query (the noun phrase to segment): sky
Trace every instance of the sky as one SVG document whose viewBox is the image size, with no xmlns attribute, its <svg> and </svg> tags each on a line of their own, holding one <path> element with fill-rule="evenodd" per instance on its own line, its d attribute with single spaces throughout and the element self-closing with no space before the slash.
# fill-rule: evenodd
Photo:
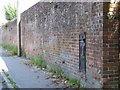
<svg viewBox="0 0 120 90">
<path fill-rule="evenodd" d="M 17 0 L 0 0 L 0 25 L 3 23 L 7 22 L 6 21 L 4 13 L 4 6 L 9 5 L 7 4 L 11 4 L 13 6 L 17 7 Z M 19 12 L 21 13 L 27 9 L 32 6 L 36 3 L 40 1 L 41 0 L 18 0 L 19 4 Z"/>
</svg>

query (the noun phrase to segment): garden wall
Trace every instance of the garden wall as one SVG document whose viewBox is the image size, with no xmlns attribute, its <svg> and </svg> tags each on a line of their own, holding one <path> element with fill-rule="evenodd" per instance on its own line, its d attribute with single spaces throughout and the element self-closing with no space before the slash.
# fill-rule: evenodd
<svg viewBox="0 0 120 90">
<path fill-rule="evenodd" d="M 120 25 L 118 20 L 109 20 L 104 13 L 102 12 L 107 13 L 109 9 L 109 2 L 107 5 L 102 3 L 94 2 L 96 3 L 90 2 L 82 2 L 77 3 L 73 2 L 56 2 L 50 3 L 46 2 L 42 3 L 43 2 L 39 2 L 21 14 L 21 25 L 20 23 L 21 31 L 21 43 L 22 51 L 26 52 L 28 59 L 32 56 L 39 56 L 41 55 L 47 63 L 48 65 L 53 64 L 59 64 L 64 70 L 66 74 L 72 76 L 80 80 L 81 87 L 82 86 L 90 88 L 100 88 L 104 87 L 109 88 L 114 88 L 118 87 L 119 79 L 120 79 L 119 64 L 118 62 L 119 58 L 119 41 L 118 28 Z M 2 35 L 2 43 L 12 44 L 13 45 L 17 45 L 17 35 L 16 28 L 17 28 L 16 24 L 16 20 L 11 22 L 10 22 L 3 26 L 1 32 L 1 33 L 5 33 L 0 36 L 1 37 Z M 102 18 L 105 17 L 104 19 Z"/>
<path fill-rule="evenodd" d="M 1 41 L 0 39 L 0 44 L 10 44 L 16 46 L 17 46 L 17 19 L 14 20 L 9 22 L 2 26 L 1 25 L 0 32 L 1 35 L 0 36 Z"/>
<path fill-rule="evenodd" d="M 61 67 L 64 68 L 66 73 L 75 77 L 79 80 L 80 78 L 81 85 L 89 87 L 102 87 L 102 72 L 103 66 L 102 68 L 103 56 L 103 3 L 87 3 L 89 2 L 81 3 L 71 3 L 65 2 L 55 3 L 42 3 L 40 2 L 35 5 L 24 12 L 21 16 L 21 32 L 22 36 L 21 40 L 22 50 L 26 52 L 28 57 L 36 55 L 42 55 L 46 62 L 49 64 L 55 63 L 60 64 Z M 82 71 L 80 71 L 79 66 L 80 60 L 79 51 L 80 53 L 79 44 L 79 39 L 80 41 L 79 35 L 84 32 L 86 32 L 86 72 Z"/>
</svg>

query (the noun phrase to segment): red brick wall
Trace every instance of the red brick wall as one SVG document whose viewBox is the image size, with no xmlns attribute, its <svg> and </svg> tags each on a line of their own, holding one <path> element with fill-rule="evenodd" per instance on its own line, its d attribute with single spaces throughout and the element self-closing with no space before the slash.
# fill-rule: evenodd
<svg viewBox="0 0 120 90">
<path fill-rule="evenodd" d="M 109 9 L 109 5 L 101 3 L 84 2 L 80 3 L 71 3 L 65 2 L 55 3 L 44 3 L 40 2 L 35 5 L 24 12 L 21 16 L 21 40 L 22 50 L 26 52 L 28 58 L 32 56 L 41 55 L 42 55 L 44 59 L 47 63 L 48 65 L 56 62 L 58 64 L 65 70 L 66 75 L 70 75 L 73 76 L 79 80 L 80 80 L 81 87 L 82 86 L 90 88 L 100 88 L 104 87 L 107 88 L 111 88 L 118 87 L 118 82 L 120 78 L 119 75 L 120 75 L 119 70 L 118 71 L 119 65 L 118 61 L 119 57 L 118 54 L 120 53 L 119 48 L 119 42 L 118 27 L 119 22 L 117 19 L 113 20 L 109 20 L 103 13 L 107 13 Z M 79 35 L 84 32 L 86 32 L 86 73 L 80 72 L 79 67 Z M 8 27 L 4 33 L 5 33 L 2 37 L 5 43 L 15 44 L 17 37 L 16 30 L 13 28 L 16 28 L 16 23 L 8 23 Z M 12 37 L 12 39 L 9 38 Z M 104 20 L 103 18 L 104 15 Z M 13 31 L 10 30 L 12 29 Z"/>
<path fill-rule="evenodd" d="M 27 53 L 27 57 L 29 57 L 35 55 L 40 55 L 42 54 L 45 60 L 48 64 L 55 63 L 55 62 L 59 64 L 65 70 L 66 74 L 71 75 L 75 77 L 79 80 L 80 78 L 81 85 L 87 87 L 102 87 L 102 76 L 103 48 L 103 4 L 101 3 L 93 3 L 89 2 L 79 3 L 63 3 L 65 2 L 57 3 L 42 3 L 40 2 L 35 5 L 26 11 L 21 15 L 21 20 L 22 40 L 22 49 Z M 82 32 L 86 32 L 86 74 L 82 72 L 79 71 L 79 36 Z"/>
<path fill-rule="evenodd" d="M 119 66 L 119 36 L 120 38 L 119 33 L 119 19 L 117 18 L 109 19 L 105 17 L 104 19 L 103 30 L 103 84 L 105 88 L 117 88 L 119 84 L 118 84 L 120 81 L 119 82 L 120 78 L 119 75 L 120 75 Z M 104 6 L 104 11 L 105 13 L 108 12 L 109 8 L 109 3 L 105 3 Z"/>
</svg>

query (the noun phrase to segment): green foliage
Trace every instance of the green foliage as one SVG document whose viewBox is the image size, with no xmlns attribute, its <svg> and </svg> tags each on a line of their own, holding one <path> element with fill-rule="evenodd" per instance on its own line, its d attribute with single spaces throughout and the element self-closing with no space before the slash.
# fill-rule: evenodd
<svg viewBox="0 0 120 90">
<path fill-rule="evenodd" d="M 52 72 L 60 76 L 62 76 L 64 72 L 62 68 L 60 67 L 61 66 L 56 63 L 55 63 L 53 64 L 52 64 L 48 66 L 47 67 L 48 71 L 51 72 Z"/>
<path fill-rule="evenodd" d="M 32 57 L 31 60 L 33 64 L 39 67 L 46 68 L 47 67 L 46 63 L 43 58 L 42 56 L 34 56 L 36 57 Z"/>
<path fill-rule="evenodd" d="M 18 90 L 16 89 L 18 88 L 15 82 L 10 78 L 8 73 L 6 72 L 4 72 L 6 71 L 2 69 L 3 72 L 6 77 L 10 83 L 13 87 L 14 90 Z"/>
<path fill-rule="evenodd" d="M 10 5 L 4 6 L 5 14 L 6 19 L 9 21 L 13 19 L 17 16 L 17 9 L 9 4 Z"/>
<path fill-rule="evenodd" d="M 2 44 L 1 46 L 2 48 L 12 52 L 12 55 L 17 55 L 17 46 L 15 46 L 8 44 Z"/>
<path fill-rule="evenodd" d="M 78 88 L 80 87 L 80 83 L 79 80 L 76 79 L 71 76 L 65 74 L 64 70 L 61 68 L 59 64 L 55 63 L 53 64 L 52 64 L 48 66 L 47 67 L 47 68 L 49 72 L 52 72 L 57 75 L 54 75 L 55 78 L 62 78 L 66 80 L 67 80 L 67 81 L 69 85 L 70 86 Z"/>
<path fill-rule="evenodd" d="M 0 46 L 0 50 L 2 48 L 1 44 Z"/>
<path fill-rule="evenodd" d="M 5 83 L 5 80 L 2 80 L 2 83 Z"/>
<path fill-rule="evenodd" d="M 26 57 L 26 52 L 22 51 L 22 54 L 21 52 L 22 57 Z"/>
<path fill-rule="evenodd" d="M 68 84 L 73 87 L 80 88 L 80 81 L 73 77 L 69 75 L 64 76 L 64 79 L 67 80 Z"/>
<path fill-rule="evenodd" d="M 54 73 L 53 78 L 58 78 L 65 79 L 67 82 L 69 86 L 77 88 L 80 88 L 80 84 L 79 80 L 76 79 L 69 75 L 65 75 L 65 73 L 63 69 L 61 68 L 59 64 L 55 63 L 50 65 L 47 65 L 43 59 L 42 56 L 34 56 L 36 57 L 32 57 L 31 60 L 32 64 L 33 64 L 39 67 L 47 68 L 48 71 Z"/>
</svg>

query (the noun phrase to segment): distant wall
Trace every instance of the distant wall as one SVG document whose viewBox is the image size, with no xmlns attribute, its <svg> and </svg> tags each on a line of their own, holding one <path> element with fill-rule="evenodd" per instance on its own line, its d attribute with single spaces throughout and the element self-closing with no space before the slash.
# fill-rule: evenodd
<svg viewBox="0 0 120 90">
<path fill-rule="evenodd" d="M 1 33 L 0 37 L 1 41 L 0 39 L 0 44 L 6 44 L 17 45 L 17 19 L 14 20 L 9 22 L 4 25 L 0 28 L 0 35 Z"/>
</svg>

